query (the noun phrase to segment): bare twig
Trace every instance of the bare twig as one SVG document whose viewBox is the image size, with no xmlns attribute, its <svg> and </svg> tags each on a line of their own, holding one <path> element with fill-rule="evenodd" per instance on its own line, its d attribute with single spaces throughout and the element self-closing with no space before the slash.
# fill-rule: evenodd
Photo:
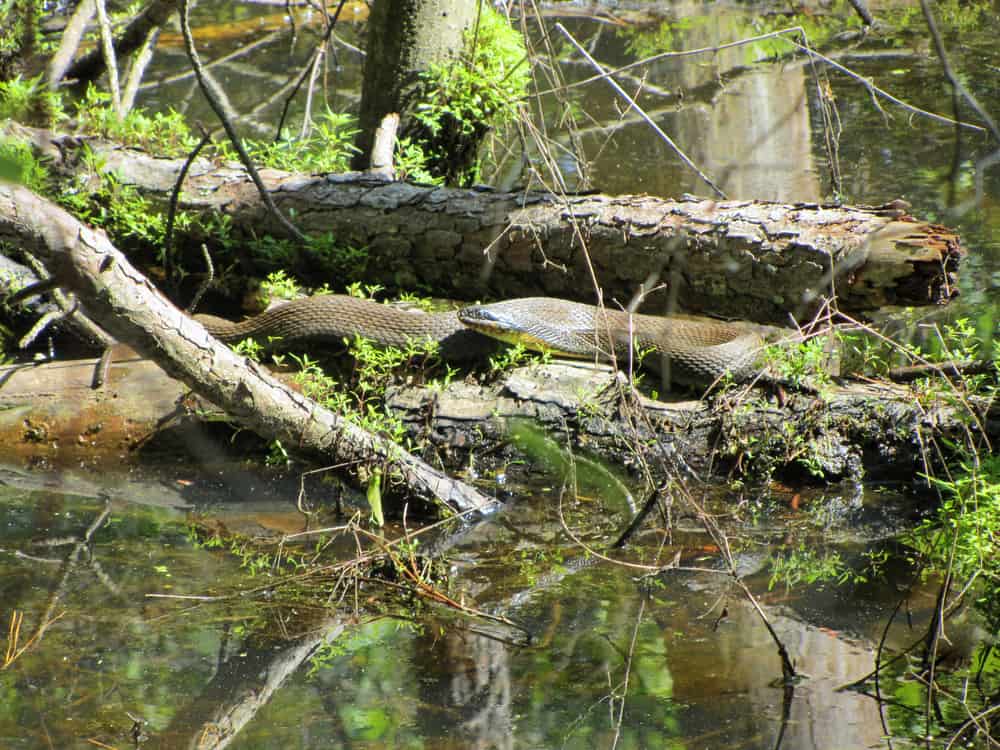
<svg viewBox="0 0 1000 750">
<path fill-rule="evenodd" d="M 870 27 L 874 25 L 875 21 L 864 1 L 865 0 L 849 0 L 851 5 L 866 26 Z"/>
<path fill-rule="evenodd" d="M 955 95 L 961 97 L 979 116 L 986 125 L 995 142 L 1000 145 L 1000 128 L 992 117 L 988 114 L 955 74 L 951 67 L 931 8 L 927 0 L 921 0 L 921 7 L 938 55 L 941 61 L 943 71 Z M 954 105 L 955 122 L 958 123 L 957 101 Z"/>
<path fill-rule="evenodd" d="M 136 96 L 145 71 L 152 59 L 156 43 L 160 33 L 160 27 L 153 27 L 149 31 L 144 42 L 134 56 L 127 75 L 125 88 L 122 94 L 122 112 L 127 113 L 133 108 Z"/>
<path fill-rule="evenodd" d="M 557 23 L 556 27 L 576 48 L 601 75 L 613 89 L 635 109 L 649 126 L 658 134 L 689 168 L 693 170 L 719 197 L 726 199 L 726 194 L 715 183 L 712 179 L 708 177 L 644 111 L 633 98 L 623 90 L 614 79 L 576 40 L 561 24 Z"/>
<path fill-rule="evenodd" d="M 713 54 L 726 49 L 750 44 L 770 38 L 781 38 L 810 57 L 824 62 L 848 76 L 866 88 L 872 95 L 884 98 L 900 107 L 917 115 L 950 125 L 957 124 L 966 129 L 985 132 L 986 128 L 971 123 L 963 122 L 919 108 L 900 99 L 877 86 L 867 79 L 808 46 L 803 27 L 796 26 L 724 44 L 688 50 L 664 52 L 629 64 L 605 71 L 598 75 L 565 85 L 565 89 L 577 87 L 642 66 L 664 59 L 705 54 Z M 800 42 L 785 37 L 797 35 L 804 41 Z M 556 89 L 541 91 L 539 95 L 553 93 Z"/>
<path fill-rule="evenodd" d="M 333 17 L 329 20 L 325 34 L 314 50 L 312 62 L 306 66 L 293 85 L 286 99 L 275 130 L 274 141 L 279 138 L 285 123 L 291 103 L 301 86 L 310 75 L 316 60 L 320 57 L 330 39 L 346 0 L 340 0 Z"/>
<path fill-rule="evenodd" d="M 116 55 L 114 50 L 112 33 L 106 11 L 104 0 L 94 0 L 99 24 L 102 50 L 107 71 L 110 91 L 112 108 L 117 118 L 121 118 L 123 114 Z"/>
<path fill-rule="evenodd" d="M 213 110 L 219 118 L 244 167 L 250 176 L 270 213 L 291 235 L 301 242 L 306 242 L 306 236 L 285 217 L 276 206 L 270 193 L 265 186 L 243 143 L 231 121 L 226 114 L 220 100 L 219 95 L 202 69 L 189 24 L 189 0 L 180 0 L 181 28 L 187 52 L 202 91 Z"/>
<path fill-rule="evenodd" d="M 184 181 L 192 165 L 200 152 L 211 141 L 211 133 L 202 126 L 202 137 L 186 159 L 179 172 L 171 193 L 162 248 L 165 272 L 168 279 L 173 279 L 172 266 L 173 253 L 172 249 L 174 224 L 181 191 Z"/>
</svg>

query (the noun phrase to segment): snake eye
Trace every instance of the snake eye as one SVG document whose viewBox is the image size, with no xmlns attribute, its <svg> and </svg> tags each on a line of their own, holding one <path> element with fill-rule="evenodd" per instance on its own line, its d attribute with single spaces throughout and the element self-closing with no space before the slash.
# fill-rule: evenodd
<svg viewBox="0 0 1000 750">
<path fill-rule="evenodd" d="M 482 306 L 470 306 L 459 310 L 458 316 L 463 323 L 500 324 L 500 318 L 492 311 L 488 307 Z"/>
</svg>

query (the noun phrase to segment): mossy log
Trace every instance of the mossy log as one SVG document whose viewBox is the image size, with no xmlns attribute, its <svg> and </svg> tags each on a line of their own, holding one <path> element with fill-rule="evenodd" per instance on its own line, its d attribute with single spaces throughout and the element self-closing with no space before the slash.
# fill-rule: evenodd
<svg viewBox="0 0 1000 750">
<path fill-rule="evenodd" d="M 777 472 L 808 474 L 827 480 L 868 477 L 915 479 L 914 466 L 938 459 L 927 449 L 942 437 L 953 440 L 973 434 L 1000 439 L 1000 406 L 976 402 L 967 408 L 905 386 L 856 382 L 830 388 L 822 397 L 788 393 L 781 400 L 761 389 L 742 389 L 700 400 L 660 401 L 640 395 L 625 385 L 625 377 L 606 366 L 555 362 L 515 369 L 488 385 L 459 380 L 444 387 L 396 387 L 389 392 L 388 407 L 405 422 L 410 435 L 427 446 L 427 459 L 453 470 L 502 456 L 511 419 L 531 419 L 573 449 L 586 451 L 636 471 L 644 464 L 657 476 L 676 470 L 693 477 L 730 476 L 758 478 Z M 137 449 L 162 432 L 187 427 L 200 420 L 222 414 L 150 362 L 125 355 L 115 361 L 108 384 L 96 390 L 89 387 L 95 360 L 0 368 L 0 446 L 29 463 L 64 464 L 83 460 L 93 465 L 114 465 L 137 455 Z"/>
<path fill-rule="evenodd" d="M 953 231 L 909 217 L 902 201 L 875 208 L 751 201 L 669 200 L 646 196 L 558 196 L 542 193 L 462 190 L 384 181 L 358 174 L 311 176 L 263 169 L 261 176 L 278 206 L 305 233 L 364 251 L 353 257 L 354 271 L 389 288 L 413 289 L 425 286 L 460 299 L 547 295 L 593 302 L 598 294 L 607 302 L 626 304 L 641 287 L 670 286 L 649 296 L 646 310 L 662 313 L 669 302 L 685 310 L 767 322 L 787 323 L 789 315 L 804 321 L 835 291 L 840 309 L 857 314 L 887 305 L 924 305 L 945 301 L 955 292 L 955 269 L 964 251 Z M 11 125 L 5 132 L 30 140 L 55 169 L 78 176 L 89 162 L 153 197 L 167 198 L 184 160 L 159 158 L 97 139 L 65 136 Z M 285 232 L 266 209 L 242 168 L 197 160 L 184 183 L 181 205 L 188 210 L 222 212 L 230 221 L 230 240 Z M 303 266 L 333 285 L 341 283 L 327 257 L 302 251 Z M 82 160 L 85 148 L 99 158 Z"/>
</svg>

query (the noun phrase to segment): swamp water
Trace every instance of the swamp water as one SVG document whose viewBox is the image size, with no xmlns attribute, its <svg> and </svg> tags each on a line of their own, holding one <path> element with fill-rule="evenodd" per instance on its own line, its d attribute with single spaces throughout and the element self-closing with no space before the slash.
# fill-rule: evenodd
<svg viewBox="0 0 1000 750">
<path fill-rule="evenodd" d="M 692 521 L 678 520 L 671 547 L 661 548 L 659 534 L 644 532 L 621 559 L 634 564 L 679 556 L 680 569 L 656 575 L 587 557 L 562 526 L 588 546 L 605 550 L 630 517 L 607 489 L 583 489 L 576 500 L 555 489 L 518 487 L 516 500 L 449 551 L 454 595 L 517 626 L 480 618 L 459 619 L 442 608 L 412 605 L 378 617 L 364 600 L 384 593 L 374 582 L 349 593 L 343 606 L 327 611 L 288 592 L 295 566 L 275 572 L 222 549 L 207 548 L 192 518 L 247 532 L 251 525 L 292 530 L 297 514 L 285 503 L 210 502 L 194 517 L 181 492 L 139 488 L 97 497 L 46 489 L 18 490 L 18 473 L 7 472 L 0 546 L 4 602 L 22 615 L 19 644 L 31 646 L 0 678 L 5 698 L 0 716 L 0 747 L 92 747 L 91 740 L 129 748 L 134 716 L 149 739 L 142 747 L 213 747 L 220 727 L 236 725 L 232 747 L 606 747 L 620 727 L 619 747 L 771 747 L 781 731 L 784 747 L 851 748 L 879 746 L 883 732 L 876 700 L 840 687 L 867 674 L 885 621 L 913 576 L 890 537 L 906 505 L 887 493 L 815 496 L 796 511 L 778 504 L 733 534 L 738 570 L 756 594 L 805 679 L 791 690 L 782 688 L 779 656 L 760 620 L 720 567 L 714 542 Z M 869 552 L 888 555 L 884 578 L 872 583 L 769 588 L 768 557 L 803 546 L 861 569 Z M 910 621 L 893 627 L 889 649 L 919 636 L 935 589 L 910 594 Z M 213 488 L 197 488 L 204 502 Z"/>
<path fill-rule="evenodd" d="M 68 491 L 66 475 L 43 487 L 14 470 L 3 475 L 0 555 L 1 615 L 12 628 L 6 643 L 27 647 L 0 676 L 0 748 L 185 747 L 286 748 L 774 748 L 829 750 L 908 746 L 886 736 L 921 734 L 924 693 L 896 667 L 883 674 L 882 691 L 895 699 L 888 709 L 859 691 L 838 689 L 870 673 L 887 623 L 905 592 L 908 596 L 884 639 L 890 653 L 920 637 L 933 605 L 934 581 L 922 585 L 895 536 L 913 519 L 912 499 L 876 488 L 833 488 L 796 502 L 793 493 L 725 497 L 744 519 L 730 527 L 737 569 L 761 603 L 803 680 L 783 686 L 777 650 L 759 618 L 719 564 L 718 544 L 692 520 L 678 517 L 669 546 L 662 546 L 654 518 L 620 558 L 635 564 L 678 558 L 680 568 L 656 575 L 589 557 L 566 532 L 603 552 L 629 521 L 616 487 L 563 494 L 559 477 L 503 489 L 509 505 L 448 551 L 456 598 L 518 625 L 448 614 L 443 608 L 398 606 L 380 617 L 366 597 L 385 593 L 377 584 L 351 591 L 345 606 L 327 609 L 288 595 L 278 576 L 254 559 L 211 547 L 192 525 L 191 497 L 197 495 L 198 516 L 233 529 L 300 529 L 293 485 L 279 498 L 265 500 L 247 483 L 241 493 L 216 496 L 195 473 L 152 490 L 145 480 L 122 491 L 113 477 Z M 962 296 L 946 309 L 918 311 L 920 321 L 968 315 L 989 350 L 996 328 L 1000 281 L 996 170 L 987 173 L 980 207 L 955 214 L 945 210 L 949 172 L 958 164 L 958 204 L 972 198 L 975 162 L 989 152 L 985 137 L 964 133 L 956 151 L 954 129 L 896 110 L 877 111 L 863 87 L 831 71 L 819 84 L 801 61 L 767 66 L 753 61 L 775 50 L 757 45 L 705 58 L 661 61 L 648 68 L 645 80 L 661 90 L 717 88 L 681 106 L 652 90 L 639 99 L 661 125 L 732 197 L 811 201 L 830 195 L 831 177 L 821 121 L 822 91 L 832 94 L 840 116 L 839 164 L 846 201 L 876 204 L 903 196 L 915 215 L 957 227 L 971 252 L 962 269 Z M 594 119 L 580 128 L 595 183 L 605 193 L 706 194 L 704 186 L 599 81 L 573 91 L 571 99 Z M 615 6 L 622 16 L 663 13 L 664 20 L 620 24 L 581 16 L 575 3 L 562 20 L 599 60 L 617 66 L 654 52 L 714 45 L 776 28 L 774 17 L 749 15 L 743 7 L 622 4 Z M 924 33 L 907 40 L 840 50 L 837 60 L 919 107 L 948 115 L 949 95 Z M 1000 115 L 996 13 L 972 3 L 978 22 L 945 39 L 967 86 L 994 117 Z M 260 92 L 285 82 L 291 56 L 308 51 L 308 30 L 292 45 L 280 35 L 253 57 L 219 65 L 216 72 L 240 112 L 260 104 Z M 882 560 L 882 575 L 862 582 L 770 586 L 771 560 L 807 555 L 859 573 L 872 557 Z M 209 60 L 266 28 L 246 6 L 201 4 L 202 26 L 218 33 L 201 51 Z M 331 108 L 357 106 L 358 56 L 342 47 L 333 70 Z M 199 112 L 190 79 L 147 88 L 146 103 Z M 950 687 L 977 700 L 997 693 L 995 656 L 979 681 L 958 677 Z M 570 81 L 591 76 L 591 69 L 572 61 L 562 71 Z M 160 60 L 184 66 L 178 48 L 163 47 Z M 579 175 L 573 160 L 558 160 L 570 183 Z M 337 33 L 355 43 L 356 27 L 344 23 Z"/>
</svg>

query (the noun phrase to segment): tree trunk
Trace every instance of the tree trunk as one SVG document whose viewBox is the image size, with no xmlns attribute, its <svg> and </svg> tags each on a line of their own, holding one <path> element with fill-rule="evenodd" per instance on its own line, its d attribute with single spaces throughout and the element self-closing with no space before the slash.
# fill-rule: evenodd
<svg viewBox="0 0 1000 750">
<path fill-rule="evenodd" d="M 926 305 L 946 301 L 956 290 L 955 270 L 964 251 L 953 231 L 909 217 L 901 201 L 874 208 L 746 201 L 670 200 L 644 196 L 561 196 L 539 193 L 498 193 L 387 183 L 355 174 L 314 177 L 264 169 L 262 177 L 282 212 L 295 215 L 299 228 L 318 238 L 332 233 L 336 246 L 362 248 L 356 269 L 364 279 L 393 289 L 426 286 L 460 299 L 547 295 L 593 302 L 600 295 L 608 304 L 625 303 L 650 279 L 671 287 L 648 297 L 647 312 L 661 312 L 674 302 L 686 311 L 787 324 L 789 315 L 806 320 L 833 291 L 841 310 L 862 314 L 886 305 Z M 84 144 L 99 155 L 103 170 L 165 202 L 183 162 L 159 158 L 97 140 L 53 135 L 46 131 L 10 126 L 6 132 L 29 139 L 57 168 L 76 172 Z M 192 210 L 219 211 L 231 219 L 232 239 L 282 234 L 241 168 L 197 160 L 184 184 L 182 205 Z M 336 284 L 347 281 L 334 246 L 329 255 L 301 253 L 300 274 Z M 194 248 L 204 237 L 187 237 Z"/>
<path fill-rule="evenodd" d="M 386 463 L 390 476 L 396 475 L 416 496 L 441 501 L 459 510 L 488 510 L 495 503 L 477 491 L 440 473 L 394 444 L 369 433 L 279 383 L 256 364 L 245 359 L 211 337 L 201 325 L 176 309 L 112 246 L 104 233 L 85 227 L 67 213 L 22 187 L 0 183 L 0 241 L 21 247 L 41 258 L 59 283 L 76 294 L 92 318 L 115 337 L 156 362 L 170 374 L 216 404 L 243 425 L 268 438 L 281 440 L 288 448 L 334 458 L 337 463 Z"/>
<path fill-rule="evenodd" d="M 359 121 L 360 130 L 355 143 L 358 150 L 353 166 L 360 170 L 368 169 L 375 132 L 384 117 L 391 113 L 403 113 L 407 95 L 412 88 L 418 74 L 428 69 L 431 65 L 456 58 L 462 52 L 464 31 L 475 21 L 478 3 L 467 0 L 375 0 L 370 16 Z"/>
</svg>

